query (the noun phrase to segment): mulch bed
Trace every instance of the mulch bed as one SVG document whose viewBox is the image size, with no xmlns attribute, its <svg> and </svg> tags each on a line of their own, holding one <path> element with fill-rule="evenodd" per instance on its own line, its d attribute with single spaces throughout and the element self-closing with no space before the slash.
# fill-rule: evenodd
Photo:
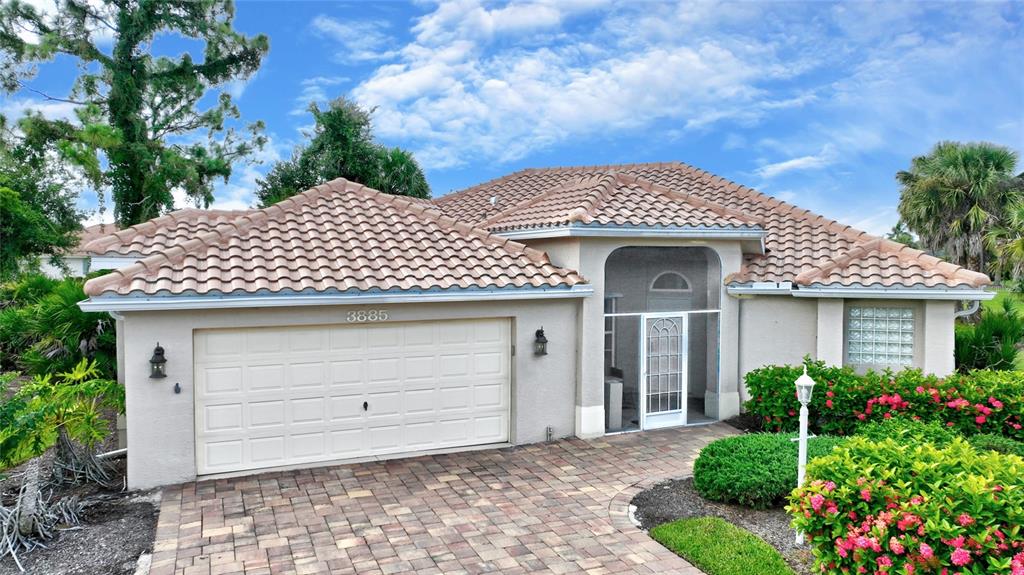
<svg viewBox="0 0 1024 575">
<path fill-rule="evenodd" d="M 790 526 L 790 519 L 783 509 L 754 510 L 745 507 L 708 501 L 699 495 L 693 486 L 691 477 L 661 483 L 635 496 L 631 503 L 636 507 L 635 515 L 644 530 L 648 530 L 663 523 L 683 518 L 714 516 L 722 518 L 759 536 L 780 552 L 792 568 L 800 575 L 811 575 L 813 558 L 809 548 L 795 546 L 795 532 Z"/>
<path fill-rule="evenodd" d="M 80 525 L 63 529 L 56 538 L 45 543 L 46 547 L 19 553 L 18 558 L 27 573 L 35 575 L 127 575 L 134 574 L 139 555 L 151 552 L 158 512 L 159 491 L 129 493 L 88 484 L 59 488 L 52 496 L 57 499 L 76 495 L 84 505 Z M 4 472 L 9 476 L 0 483 L 0 497 L 5 505 L 12 503 L 20 488 L 20 467 Z M 0 560 L 0 575 L 21 574 L 12 558 L 8 556 Z M 125 461 L 121 459 L 115 463 L 122 485 Z"/>
</svg>

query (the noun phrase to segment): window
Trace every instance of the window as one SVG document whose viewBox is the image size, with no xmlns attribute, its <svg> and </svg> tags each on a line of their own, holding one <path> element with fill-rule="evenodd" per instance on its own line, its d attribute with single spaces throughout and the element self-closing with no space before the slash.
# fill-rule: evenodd
<svg viewBox="0 0 1024 575">
<path fill-rule="evenodd" d="M 848 364 L 871 366 L 909 366 L 913 364 L 914 353 L 915 323 L 913 308 L 852 306 L 848 308 L 847 359 Z"/>
<path fill-rule="evenodd" d="M 676 272 L 663 272 L 654 279 L 651 285 L 651 291 L 690 291 L 690 285 L 684 276 Z"/>
</svg>

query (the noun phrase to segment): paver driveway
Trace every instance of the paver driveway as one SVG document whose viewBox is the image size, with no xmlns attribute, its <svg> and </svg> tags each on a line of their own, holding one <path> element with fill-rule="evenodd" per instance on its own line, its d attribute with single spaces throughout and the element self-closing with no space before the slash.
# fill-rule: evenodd
<svg viewBox="0 0 1024 575">
<path fill-rule="evenodd" d="M 661 479 L 689 474 L 699 449 L 711 440 L 737 432 L 723 423 L 706 426 L 612 436 L 594 440 L 567 439 L 545 444 L 263 474 L 233 479 L 204 481 L 167 488 L 163 495 L 150 575 L 285 574 L 330 573 L 664 573 L 699 574 L 698 570 L 657 544 L 629 522 L 626 508 L 635 493 Z"/>
</svg>

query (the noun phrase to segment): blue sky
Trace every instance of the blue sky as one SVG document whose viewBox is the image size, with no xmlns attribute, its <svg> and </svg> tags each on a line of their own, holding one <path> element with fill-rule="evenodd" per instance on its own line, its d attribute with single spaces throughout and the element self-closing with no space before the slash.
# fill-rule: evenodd
<svg viewBox="0 0 1024 575">
<path fill-rule="evenodd" d="M 311 122 L 306 104 L 344 95 L 375 109 L 376 134 L 383 142 L 412 150 L 423 166 L 436 196 L 526 167 L 681 160 L 877 234 L 895 223 L 898 190 L 892 175 L 941 139 L 992 141 L 1024 152 L 1024 3 L 945 3 L 615 2 L 596 0 L 489 2 L 456 0 L 439 2 L 237 2 L 236 28 L 270 36 L 271 52 L 254 78 L 224 87 L 235 95 L 245 120 L 264 120 L 272 143 L 258 156 L 264 165 L 239 165 L 229 184 L 218 186 L 216 207 L 244 207 L 252 203 L 253 183 L 275 158 L 287 157 Z M 59 93 L 69 85 L 75 71 L 70 61 L 43 65 L 32 87 Z M 9 115 L 34 106 L 51 115 L 68 114 L 68 105 L 44 102 L 28 91 L 3 98 L 0 109 Z M 191 47 L 179 39 L 163 36 L 152 49 L 172 53 Z M 94 194 L 83 194 L 83 207 L 95 206 Z"/>
</svg>

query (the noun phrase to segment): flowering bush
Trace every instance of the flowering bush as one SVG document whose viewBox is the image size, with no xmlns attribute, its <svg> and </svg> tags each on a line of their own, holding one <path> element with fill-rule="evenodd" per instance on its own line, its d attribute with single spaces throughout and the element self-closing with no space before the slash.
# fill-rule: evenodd
<svg viewBox="0 0 1024 575">
<path fill-rule="evenodd" d="M 1024 441 L 1024 376 L 1021 372 L 977 371 L 941 379 L 915 369 L 859 375 L 849 368 L 827 367 L 824 363 L 807 360 L 808 372 L 817 383 L 810 406 L 812 427 L 825 434 L 851 435 L 865 422 L 901 416 L 924 421 L 935 421 L 963 435 L 994 433 Z M 766 429 L 777 431 L 797 430 L 799 405 L 793 383 L 802 372 L 802 366 L 769 366 L 747 373 L 746 382 L 751 398 L 745 405 L 747 411 L 759 417 Z"/>
<path fill-rule="evenodd" d="M 816 567 L 823 573 L 906 575 L 923 574 L 949 575 L 986 574 L 1024 575 L 1024 458 L 977 450 L 958 437 L 944 449 L 927 443 L 905 443 L 890 439 L 875 443 L 866 438 L 854 437 L 808 465 L 807 486 L 793 491 L 787 509 L 794 518 L 793 525 L 806 534 L 814 552 Z"/>
</svg>

